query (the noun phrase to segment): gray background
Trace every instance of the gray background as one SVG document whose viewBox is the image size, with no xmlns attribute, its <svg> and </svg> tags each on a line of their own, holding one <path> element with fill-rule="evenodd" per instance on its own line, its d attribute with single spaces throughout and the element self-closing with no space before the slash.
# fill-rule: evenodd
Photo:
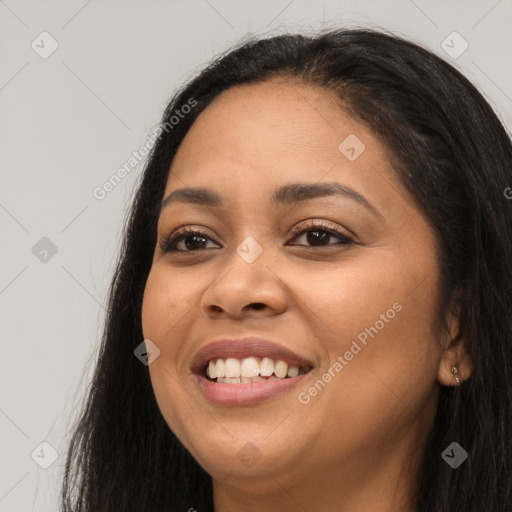
<svg viewBox="0 0 512 512">
<path fill-rule="evenodd" d="M 338 25 L 349 26 L 384 27 L 430 47 L 465 73 L 487 97 L 510 131 L 512 124 L 512 65 L 510 61 L 512 9 L 511 0 L 467 1 L 397 0 L 377 1 L 243 1 L 199 0 L 184 2 L 124 1 L 23 2 L 0 0 L 0 153 L 2 185 L 0 193 L 1 248 L 0 301 L 2 310 L 1 335 L 0 458 L 0 511 L 56 511 L 64 453 L 72 423 L 85 392 L 100 339 L 107 290 L 120 237 L 120 229 L 141 164 L 101 201 L 92 194 L 144 143 L 152 127 L 156 125 L 172 92 L 216 54 L 249 34 L 274 34 L 283 30 L 306 31 Z M 440 45 L 455 30 L 470 44 L 467 50 L 454 60 Z M 39 52 L 51 49 L 45 30 L 58 42 L 58 49 L 45 60 L 31 46 L 33 40 Z M 52 462 L 52 448 L 40 443 L 47 442 L 56 452 L 56 460 L 46 469 L 40 466 Z M 447 39 L 454 51 L 460 49 L 461 40 Z M 53 254 L 43 237 L 48 238 L 58 251 Z"/>
</svg>

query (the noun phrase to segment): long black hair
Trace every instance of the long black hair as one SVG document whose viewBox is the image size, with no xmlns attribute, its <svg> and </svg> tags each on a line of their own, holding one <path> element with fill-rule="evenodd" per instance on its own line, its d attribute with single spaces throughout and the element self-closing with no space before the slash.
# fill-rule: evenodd
<svg viewBox="0 0 512 512">
<path fill-rule="evenodd" d="M 233 86 L 260 82 L 273 78 L 296 79 L 336 94 L 348 115 L 366 124 L 390 152 L 395 172 L 433 228 L 439 245 L 439 271 L 443 290 L 438 313 L 441 318 L 449 304 L 455 304 L 467 348 L 474 361 L 474 373 L 459 387 L 441 386 L 437 413 L 422 460 L 417 512 L 511 512 L 512 500 L 512 202 L 505 193 L 512 185 L 512 147 L 509 135 L 486 100 L 462 74 L 428 50 L 394 35 L 367 29 L 337 30 L 307 36 L 290 34 L 248 41 L 219 56 L 175 94 L 161 119 L 161 135 L 150 154 L 127 219 L 119 259 L 111 285 L 104 332 L 93 379 L 69 445 L 61 495 L 61 509 L 67 512 L 182 511 L 194 508 L 200 511 L 213 511 L 212 480 L 176 438 L 161 415 L 150 382 L 148 368 L 134 356 L 134 349 L 142 342 L 141 313 L 142 298 L 155 247 L 159 210 L 171 163 L 178 148 L 197 116 L 223 91 Z M 470 454 L 466 462 L 454 470 L 440 455 L 455 440 Z"/>
</svg>

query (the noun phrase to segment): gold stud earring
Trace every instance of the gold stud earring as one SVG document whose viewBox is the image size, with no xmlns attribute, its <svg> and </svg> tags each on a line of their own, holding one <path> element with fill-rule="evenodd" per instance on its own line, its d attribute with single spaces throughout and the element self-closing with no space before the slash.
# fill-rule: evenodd
<svg viewBox="0 0 512 512">
<path fill-rule="evenodd" d="M 452 374 L 455 376 L 455 379 L 457 386 L 460 385 L 460 380 L 458 375 L 458 371 L 456 366 L 453 366 L 451 369 Z"/>
</svg>

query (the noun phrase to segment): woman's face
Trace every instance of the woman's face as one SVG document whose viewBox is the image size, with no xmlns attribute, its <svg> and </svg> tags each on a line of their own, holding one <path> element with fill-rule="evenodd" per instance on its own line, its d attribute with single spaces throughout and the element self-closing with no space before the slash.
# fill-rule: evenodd
<svg viewBox="0 0 512 512">
<path fill-rule="evenodd" d="M 226 90 L 200 115 L 187 134 L 173 162 L 165 189 L 164 202 L 158 224 L 158 241 L 145 291 L 142 316 L 144 336 L 157 346 L 161 353 L 149 367 L 152 384 L 162 415 L 175 434 L 214 480 L 255 492 L 278 487 L 304 489 L 307 482 L 330 482 L 338 486 L 370 479 L 379 470 L 394 485 L 404 457 L 418 452 L 438 402 L 436 379 L 443 380 L 443 340 L 436 338 L 439 285 L 433 231 L 393 174 L 386 151 L 374 134 L 342 112 L 324 91 L 302 84 L 271 81 Z M 225 369 L 220 383 L 205 375 L 207 361 L 212 361 L 210 376 Z M 183 228 L 196 231 L 163 247 L 170 235 L 183 234 Z M 201 188 L 199 193 L 176 191 Z M 236 377 L 241 368 L 246 378 Z"/>
</svg>

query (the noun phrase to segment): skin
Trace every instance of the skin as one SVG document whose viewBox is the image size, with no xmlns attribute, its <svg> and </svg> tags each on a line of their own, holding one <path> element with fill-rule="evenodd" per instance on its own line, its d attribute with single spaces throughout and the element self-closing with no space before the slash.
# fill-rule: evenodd
<svg viewBox="0 0 512 512">
<path fill-rule="evenodd" d="M 196 249 L 182 241 L 178 247 L 187 252 L 163 252 L 157 243 L 144 295 L 142 318 L 144 335 L 159 347 L 161 354 L 148 368 L 157 401 L 167 424 L 213 479 L 216 512 L 305 510 L 326 512 L 413 511 L 419 460 L 436 409 L 440 385 L 456 385 L 450 370 L 456 364 L 462 383 L 473 370 L 454 314 L 447 314 L 449 331 L 437 332 L 440 319 L 434 317 L 440 293 L 434 231 L 394 175 L 384 146 L 368 128 L 350 118 L 327 92 L 295 81 L 276 80 L 226 90 L 200 115 L 187 134 L 173 162 L 163 198 L 180 187 L 205 186 L 221 194 L 226 205 L 217 208 L 175 202 L 162 209 L 158 224 L 159 242 L 184 225 L 206 231 L 209 237 Z M 256 405 L 220 406 L 209 402 L 200 391 L 189 366 L 196 352 L 214 339 L 251 335 L 274 340 L 314 361 L 315 368 L 294 389 Z M 269 193 L 284 184 L 295 183 L 338 183 L 356 190 L 376 208 L 378 214 L 349 198 L 333 194 L 293 204 L 272 205 Z M 298 393 L 307 391 L 349 348 L 360 332 L 373 325 L 396 303 L 402 307 L 355 356 L 305 405 L 298 400 Z M 322 222 L 355 241 L 343 246 L 334 235 L 319 243 L 303 234 L 289 235 L 309 219 Z M 235 250 L 249 235 L 260 244 L 264 252 L 250 265 Z M 352 162 L 337 148 L 350 133 L 365 143 L 365 150 Z M 249 468 L 236 455 L 251 441 L 262 457 Z"/>
</svg>

